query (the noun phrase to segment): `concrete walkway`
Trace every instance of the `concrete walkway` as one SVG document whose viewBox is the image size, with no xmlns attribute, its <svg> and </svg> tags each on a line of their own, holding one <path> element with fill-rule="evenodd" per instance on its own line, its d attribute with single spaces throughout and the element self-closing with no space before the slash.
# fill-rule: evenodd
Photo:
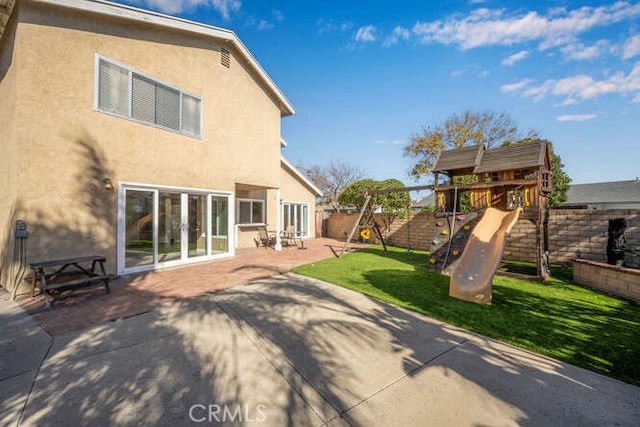
<svg viewBox="0 0 640 427">
<path fill-rule="evenodd" d="M 562 425 L 567 426 L 637 425 L 640 414 L 640 389 L 579 368 L 535 355 L 395 307 L 336 286 L 288 273 L 202 297 L 168 304 L 139 316 L 50 337 L 3 291 L 0 300 L 0 425 L 159 425 L 378 426 Z"/>
</svg>

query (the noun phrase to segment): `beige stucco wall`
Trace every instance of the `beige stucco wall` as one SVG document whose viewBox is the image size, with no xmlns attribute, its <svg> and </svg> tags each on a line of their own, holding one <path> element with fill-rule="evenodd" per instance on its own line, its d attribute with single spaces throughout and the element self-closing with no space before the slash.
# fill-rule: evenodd
<svg viewBox="0 0 640 427">
<path fill-rule="evenodd" d="M 291 203 L 302 204 L 307 204 L 309 207 L 309 237 L 311 238 L 315 237 L 315 232 L 316 228 L 315 221 L 315 195 L 308 185 L 292 172 L 284 163 L 282 167 L 281 195 L 282 201 Z"/>
<path fill-rule="evenodd" d="M 264 199 L 266 211 L 266 225 L 268 230 L 272 232 L 282 231 L 282 210 L 279 217 L 280 227 L 277 226 L 278 222 L 277 211 L 281 206 L 280 201 L 299 204 L 307 204 L 309 207 L 309 238 L 315 238 L 315 197 L 312 189 L 290 170 L 286 165 L 282 164 L 280 175 L 280 199 L 278 199 L 278 194 L 277 189 L 258 190 L 250 191 L 237 191 L 236 194 L 238 198 L 247 198 Z M 255 240 L 258 234 L 258 226 L 252 225 L 236 225 L 236 235 L 238 247 L 249 247 L 255 245 Z"/>
<path fill-rule="evenodd" d="M 115 183 L 127 182 L 228 191 L 233 192 L 237 183 L 277 188 L 280 182 L 280 110 L 273 94 L 267 91 L 231 46 L 225 46 L 233 54 L 229 69 L 220 64 L 220 46 L 215 39 L 47 5 L 19 2 L 20 14 L 14 53 L 21 59 L 13 62 L 11 72 L 5 76 L 0 87 L 0 95 L 17 93 L 13 137 L 9 127 L 2 126 L 3 141 L 17 141 L 18 151 L 3 146 L 2 161 L 13 166 L 2 170 L 3 197 L 0 227 L 7 227 L 7 206 L 22 201 L 15 215 L 27 221 L 30 228 L 29 247 L 31 260 L 78 255 L 96 252 L 107 255 L 109 271 L 115 271 L 117 214 L 117 193 L 104 192 L 101 179 L 108 177 Z M 193 138 L 96 111 L 94 97 L 96 53 L 155 79 L 201 98 L 203 115 L 202 138 Z M 1 118 L 12 114 L 12 108 L 2 95 Z M 276 214 L 274 202 L 269 209 L 270 220 Z"/>
<path fill-rule="evenodd" d="M 14 47 L 16 35 L 15 18 L 9 24 L 5 30 L 4 36 L 0 43 L 0 154 L 0 286 L 7 287 L 12 284 L 17 272 L 14 263 L 14 223 L 19 218 L 15 213 L 17 201 L 16 194 L 16 160 L 17 156 L 16 133 L 16 112 L 17 56 Z"/>
</svg>

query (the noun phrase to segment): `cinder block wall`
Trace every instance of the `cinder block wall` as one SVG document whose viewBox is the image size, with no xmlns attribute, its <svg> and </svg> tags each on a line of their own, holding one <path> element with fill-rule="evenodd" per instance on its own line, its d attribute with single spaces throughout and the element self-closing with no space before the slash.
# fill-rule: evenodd
<svg viewBox="0 0 640 427">
<path fill-rule="evenodd" d="M 564 264 L 569 263 L 571 259 L 580 257 L 584 259 L 605 262 L 608 236 L 608 220 L 618 218 L 624 218 L 627 222 L 625 233 L 628 247 L 640 246 L 640 211 L 627 209 L 607 210 L 550 210 L 549 225 L 549 240 L 550 262 L 556 264 Z M 535 249 L 536 240 L 534 224 L 526 220 L 519 220 L 511 232 L 505 249 L 504 258 L 510 260 L 514 260 L 535 262 Z"/>
<path fill-rule="evenodd" d="M 435 218 L 433 213 L 420 213 L 411 213 L 409 218 L 398 218 L 392 223 L 389 237 L 387 243 L 394 246 L 416 249 L 420 249 L 429 250 L 433 238 L 435 227 Z"/>
<path fill-rule="evenodd" d="M 640 302 L 640 270 L 627 268 L 618 267 L 606 264 L 602 264 L 591 261 L 583 260 L 578 260 L 573 262 L 573 276 L 575 281 L 586 286 L 638 302 Z"/>
<path fill-rule="evenodd" d="M 410 247 L 414 249 L 418 249 L 429 250 L 431 242 L 433 238 L 435 223 L 435 219 L 433 213 L 411 213 L 409 219 L 405 218 L 396 218 L 391 225 L 391 229 L 386 243 L 393 246 L 404 247 Z M 326 220 L 326 237 L 342 240 L 346 240 L 354 224 L 358 217 L 358 213 L 337 213 L 329 216 Z M 382 219 L 376 215 L 376 220 L 382 225 Z M 372 232 L 371 241 L 376 242 L 375 236 Z M 357 231 L 354 240 L 359 238 Z"/>
<path fill-rule="evenodd" d="M 580 254 L 581 258 L 598 261 L 606 261 L 608 219 L 623 218 L 627 221 L 626 237 L 628 247 L 640 246 L 640 210 L 619 209 L 617 210 L 551 210 L 549 221 L 549 234 L 550 262 L 556 264 L 565 264 Z M 435 219 L 433 213 L 416 213 L 407 218 L 397 218 L 392 225 L 388 243 L 395 246 L 426 250 L 430 250 L 435 230 Z M 535 262 L 535 250 L 536 240 L 534 224 L 526 220 L 519 220 L 512 230 L 506 245 L 504 258 L 508 260 Z M 353 214 L 333 214 L 327 220 L 327 231 L 328 237 L 345 240 L 357 218 L 357 214 Z"/>
</svg>

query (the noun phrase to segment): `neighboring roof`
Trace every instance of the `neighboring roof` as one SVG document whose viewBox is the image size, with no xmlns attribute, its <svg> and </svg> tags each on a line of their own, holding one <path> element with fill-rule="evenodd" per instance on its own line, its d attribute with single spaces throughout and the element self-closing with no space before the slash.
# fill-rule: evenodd
<svg viewBox="0 0 640 427">
<path fill-rule="evenodd" d="M 545 157 L 547 150 L 547 143 L 539 141 L 516 144 L 497 148 L 493 148 L 485 150 L 479 165 L 473 172 L 478 173 L 525 168 L 540 166 L 545 166 Z"/>
<path fill-rule="evenodd" d="M 549 144 L 541 140 L 501 147 L 484 149 L 484 145 L 478 145 L 453 149 L 440 153 L 432 172 L 454 172 L 467 170 L 471 173 L 479 173 L 544 166 Z"/>
<path fill-rule="evenodd" d="M 314 192 L 316 196 L 320 197 L 323 194 L 321 190 L 310 181 L 307 177 L 281 155 L 281 163 L 288 169 L 298 178 L 302 181 Z"/>
<path fill-rule="evenodd" d="M 53 6 L 63 7 L 127 20 L 138 23 L 152 24 L 174 30 L 179 30 L 199 35 L 203 35 L 217 39 L 232 45 L 248 63 L 249 67 L 253 69 L 259 78 L 278 100 L 282 116 L 295 115 L 295 110 L 293 106 L 238 37 L 233 31 L 163 14 L 134 7 L 102 0 L 31 0 L 40 3 L 49 4 Z M 0 0 L 0 37 L 13 7 L 15 0 Z M 7 8 L 8 4 L 12 8 Z"/>
<path fill-rule="evenodd" d="M 469 169 L 473 170 L 479 163 L 483 155 L 484 145 L 474 145 L 476 146 L 463 147 L 445 151 L 439 154 L 433 169 L 433 172 L 446 171 L 451 171 Z"/>
<path fill-rule="evenodd" d="M 412 206 L 414 208 L 419 208 L 431 206 L 435 206 L 435 196 L 433 192 L 421 199 Z"/>
<path fill-rule="evenodd" d="M 567 195 L 567 201 L 560 206 L 578 206 L 617 203 L 636 203 L 640 204 L 640 180 L 636 178 L 635 180 L 623 181 L 580 184 L 570 185 Z"/>
</svg>

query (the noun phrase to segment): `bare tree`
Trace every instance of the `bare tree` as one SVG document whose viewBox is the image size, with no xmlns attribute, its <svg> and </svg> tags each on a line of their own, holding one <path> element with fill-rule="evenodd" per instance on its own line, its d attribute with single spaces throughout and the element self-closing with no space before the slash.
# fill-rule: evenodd
<svg viewBox="0 0 640 427">
<path fill-rule="evenodd" d="M 512 119 L 504 112 L 499 114 L 487 111 L 483 112 L 473 112 L 468 110 L 460 114 L 453 114 L 442 124 L 432 128 L 428 127 L 423 129 L 422 133 L 411 136 L 411 141 L 404 149 L 404 155 L 415 161 L 409 174 L 416 179 L 426 176 L 430 173 L 439 153 L 444 150 L 480 144 L 484 144 L 487 148 L 501 145 L 519 140 L 522 136 Z M 530 131 L 527 137 L 536 137 L 536 132 Z"/>
<path fill-rule="evenodd" d="M 359 167 L 342 162 L 334 162 L 327 166 L 314 165 L 304 170 L 309 178 L 323 193 L 323 197 L 324 201 L 337 211 L 339 211 L 338 195 L 351 183 L 363 177 L 363 171 Z"/>
</svg>

